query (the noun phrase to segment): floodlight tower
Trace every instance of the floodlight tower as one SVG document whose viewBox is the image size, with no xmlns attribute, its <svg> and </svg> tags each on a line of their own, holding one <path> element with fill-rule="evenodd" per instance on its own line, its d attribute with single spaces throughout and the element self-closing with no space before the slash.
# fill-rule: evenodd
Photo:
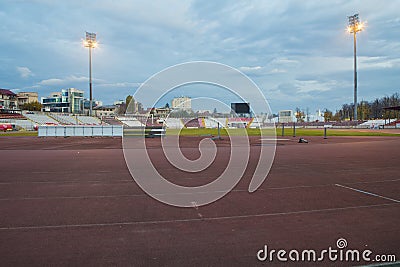
<svg viewBox="0 0 400 267">
<path fill-rule="evenodd" d="M 352 16 L 348 16 L 348 29 L 347 27 L 348 32 L 353 34 L 354 42 L 354 120 L 358 120 L 357 115 L 357 69 L 356 48 L 356 36 L 357 32 L 362 31 L 364 25 L 360 22 L 359 18 L 359 14 L 356 14 Z"/>
<path fill-rule="evenodd" d="M 84 46 L 89 48 L 89 83 L 90 97 L 89 106 L 90 104 L 89 111 L 89 116 L 92 116 L 92 105 L 93 101 L 92 92 L 92 49 L 96 47 L 97 47 L 96 36 L 96 35 L 97 34 L 93 33 L 86 32 L 86 37 L 84 42 Z"/>
</svg>

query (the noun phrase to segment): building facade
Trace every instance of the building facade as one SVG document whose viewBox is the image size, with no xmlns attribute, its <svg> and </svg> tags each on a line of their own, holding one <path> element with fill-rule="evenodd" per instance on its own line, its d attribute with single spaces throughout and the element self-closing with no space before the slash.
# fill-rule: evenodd
<svg viewBox="0 0 400 267">
<path fill-rule="evenodd" d="M 281 123 L 290 123 L 295 121 L 295 116 L 292 110 L 280 110 L 278 114 L 278 122 Z"/>
<path fill-rule="evenodd" d="M 11 91 L 7 89 L 0 89 L 0 109 L 5 110 L 13 110 L 18 109 L 18 106 L 17 95 Z"/>
<path fill-rule="evenodd" d="M 42 97 L 41 100 L 42 107 L 42 111 L 53 112 L 67 113 L 82 114 L 83 112 L 83 101 L 84 91 L 73 88 L 69 88 L 67 89 L 63 89 L 59 92 L 51 93 L 49 97 Z"/>
<path fill-rule="evenodd" d="M 17 96 L 18 106 L 21 107 L 22 105 L 34 102 L 38 102 L 38 93 L 36 92 L 20 92 L 16 94 L 18 95 Z"/>
<path fill-rule="evenodd" d="M 107 105 L 103 106 L 97 106 L 93 108 L 94 114 L 97 117 L 114 117 L 116 114 L 117 110 L 117 106 L 115 105 Z"/>
<path fill-rule="evenodd" d="M 126 113 L 129 114 L 137 114 L 142 112 L 143 110 L 143 105 L 139 102 L 132 98 L 126 107 Z"/>
<path fill-rule="evenodd" d="M 189 111 L 192 109 L 191 102 L 191 98 L 189 97 L 183 96 L 181 97 L 176 97 L 172 99 L 171 104 L 172 109 L 176 109 Z"/>
</svg>

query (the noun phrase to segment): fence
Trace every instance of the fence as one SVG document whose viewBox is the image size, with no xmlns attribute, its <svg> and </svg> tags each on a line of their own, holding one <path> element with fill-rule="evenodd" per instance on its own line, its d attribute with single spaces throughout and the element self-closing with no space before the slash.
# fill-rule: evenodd
<svg viewBox="0 0 400 267">
<path fill-rule="evenodd" d="M 62 126 L 59 125 L 55 126 L 39 126 L 38 131 L 38 137 L 57 137 L 80 136 L 91 137 L 100 136 L 108 136 L 115 137 L 123 135 L 123 127 L 119 125 L 112 125 L 92 126 L 74 125 Z"/>
</svg>

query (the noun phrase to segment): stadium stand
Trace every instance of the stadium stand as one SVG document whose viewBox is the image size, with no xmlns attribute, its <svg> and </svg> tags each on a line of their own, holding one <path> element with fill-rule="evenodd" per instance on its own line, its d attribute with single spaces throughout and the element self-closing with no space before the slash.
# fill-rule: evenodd
<svg viewBox="0 0 400 267">
<path fill-rule="evenodd" d="M 216 119 L 204 118 L 205 128 L 217 128 L 218 126 L 218 121 L 214 120 Z"/>
<path fill-rule="evenodd" d="M 249 126 L 247 127 L 250 128 L 261 128 L 262 126 L 262 120 L 259 118 L 253 118 L 253 119 Z"/>
<path fill-rule="evenodd" d="M 82 123 L 80 124 L 89 125 L 100 125 L 102 124 L 101 120 L 95 117 L 87 116 L 78 116 L 78 120 Z"/>
<path fill-rule="evenodd" d="M 386 126 L 391 126 L 398 127 L 399 124 L 400 126 L 400 120 L 394 119 L 394 121 L 389 122 L 391 123 L 386 124 Z"/>
<path fill-rule="evenodd" d="M 28 120 L 25 116 L 20 113 L 15 113 L 1 112 L 0 115 L 0 123 L 9 123 L 13 125 L 15 127 L 12 127 L 18 130 L 18 129 L 33 130 L 35 125 L 32 121 Z"/>
<path fill-rule="evenodd" d="M 141 127 L 145 126 L 139 121 L 137 120 L 126 120 L 122 122 L 129 127 Z"/>
<path fill-rule="evenodd" d="M 325 126 L 323 125 L 332 125 L 332 127 L 337 128 L 353 128 L 358 126 L 364 122 L 362 121 L 328 121 L 326 122 L 320 121 L 316 122 L 295 122 L 296 126 L 297 127 L 314 128 L 321 128 Z M 292 127 L 294 123 L 293 122 L 285 123 L 286 126 Z M 280 123 L 275 124 L 280 126 Z"/>
<path fill-rule="evenodd" d="M 227 127 L 228 122 L 227 118 L 215 118 L 216 121 L 220 123 L 221 126 L 226 127 Z"/>
<path fill-rule="evenodd" d="M 143 127 L 145 124 L 139 120 L 135 117 L 117 117 L 116 119 L 125 125 L 129 127 Z"/>
<path fill-rule="evenodd" d="M 103 117 L 102 120 L 103 122 L 108 124 L 109 125 L 123 125 L 123 123 L 115 118 L 113 117 Z"/>
<path fill-rule="evenodd" d="M 40 125 L 59 125 L 60 123 L 54 119 L 44 114 L 29 113 L 25 113 L 25 117 L 37 124 Z"/>
<path fill-rule="evenodd" d="M 0 119 L 19 119 L 26 120 L 26 117 L 19 113 L 0 113 Z"/>
<path fill-rule="evenodd" d="M 198 118 L 198 121 L 200 126 L 198 127 L 202 128 L 206 128 L 205 120 L 202 116 L 202 118 Z"/>
<path fill-rule="evenodd" d="M 252 123 L 254 119 L 252 118 L 247 118 L 236 117 L 232 118 L 229 118 L 228 121 L 228 126 L 232 128 L 249 128 Z"/>
<path fill-rule="evenodd" d="M 185 118 L 187 119 L 182 119 L 183 123 L 184 123 L 184 127 L 189 128 L 200 128 L 200 126 L 199 119 L 197 118 Z"/>
<path fill-rule="evenodd" d="M 34 130 L 34 128 L 35 124 L 31 121 L 26 119 L 26 118 L 24 119 L 0 119 L 0 124 L 3 123 L 10 123 L 13 125 L 15 125 L 16 129 L 21 128 L 27 130 Z"/>
<path fill-rule="evenodd" d="M 380 119 L 378 120 L 369 120 L 358 125 L 359 128 L 378 128 L 383 125 L 385 125 L 385 120 Z"/>
<path fill-rule="evenodd" d="M 182 119 L 176 118 L 171 118 L 169 117 L 167 118 L 165 123 L 166 123 L 167 128 L 174 129 L 180 129 L 184 126 L 181 120 Z"/>
<path fill-rule="evenodd" d="M 59 114 L 53 113 L 49 116 L 56 120 L 61 124 L 66 125 L 77 125 L 81 124 L 78 120 L 76 116 L 73 116 L 69 114 Z"/>
</svg>

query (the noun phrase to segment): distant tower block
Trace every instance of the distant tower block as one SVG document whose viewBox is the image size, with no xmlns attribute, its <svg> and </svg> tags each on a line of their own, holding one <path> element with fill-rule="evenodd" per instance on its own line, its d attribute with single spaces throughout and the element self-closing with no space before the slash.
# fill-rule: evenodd
<svg viewBox="0 0 400 267">
<path fill-rule="evenodd" d="M 191 98 L 189 97 L 184 96 L 180 97 L 177 97 L 172 99 L 171 104 L 172 109 L 179 110 L 184 110 L 189 111 L 192 109 L 191 102 Z"/>
</svg>

